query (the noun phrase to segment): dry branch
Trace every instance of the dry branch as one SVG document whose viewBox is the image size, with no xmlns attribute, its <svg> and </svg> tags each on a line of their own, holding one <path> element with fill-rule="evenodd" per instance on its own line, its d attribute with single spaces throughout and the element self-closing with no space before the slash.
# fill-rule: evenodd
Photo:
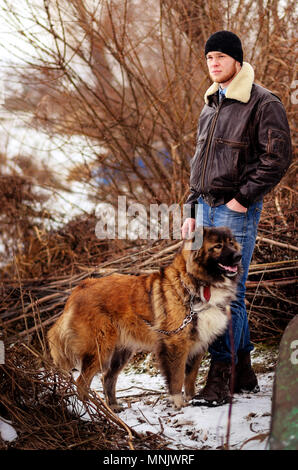
<svg viewBox="0 0 298 470">
<path fill-rule="evenodd" d="M 284 248 L 289 249 L 294 251 L 298 251 L 298 247 L 290 244 L 281 243 L 281 242 L 266 238 L 262 236 L 257 236 L 257 241 L 262 242 L 269 243 L 267 244 L 273 245 Z"/>
<path fill-rule="evenodd" d="M 7 444 L 6 447 L 35 450 L 40 449 L 52 450 L 77 448 L 83 450 L 92 449 L 96 450 L 119 449 L 142 450 L 159 449 L 167 449 L 166 444 L 161 437 L 151 433 L 144 435 L 138 433 L 123 422 L 106 404 L 96 393 L 89 391 L 88 401 L 80 402 L 78 399 L 75 384 L 71 377 L 64 376 L 52 369 L 45 357 L 31 346 L 22 343 L 7 350 L 5 365 L 0 365 L 0 405 L 1 415 L 10 418 L 18 433 L 18 439 L 11 444 Z M 0 448 L 5 448 L 5 444 L 1 440 Z"/>
</svg>

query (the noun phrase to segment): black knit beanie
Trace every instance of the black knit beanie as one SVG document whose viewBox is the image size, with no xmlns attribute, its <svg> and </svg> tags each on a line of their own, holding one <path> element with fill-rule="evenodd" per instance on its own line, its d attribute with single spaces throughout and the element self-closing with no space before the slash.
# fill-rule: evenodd
<svg viewBox="0 0 298 470">
<path fill-rule="evenodd" d="M 211 35 L 207 41 L 205 47 L 205 57 L 208 52 L 212 52 L 217 51 L 222 52 L 230 56 L 236 60 L 240 62 L 241 66 L 243 63 L 243 53 L 241 41 L 237 35 L 229 31 L 222 30 L 224 31 L 219 31 Z"/>
</svg>

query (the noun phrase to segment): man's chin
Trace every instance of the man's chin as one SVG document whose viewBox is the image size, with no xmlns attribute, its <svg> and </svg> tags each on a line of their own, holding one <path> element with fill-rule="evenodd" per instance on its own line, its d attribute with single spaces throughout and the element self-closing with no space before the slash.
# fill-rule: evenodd
<svg viewBox="0 0 298 470">
<path fill-rule="evenodd" d="M 222 78 L 225 78 L 220 74 L 210 74 L 211 78 L 212 81 L 215 82 L 220 83 L 222 82 Z"/>
<path fill-rule="evenodd" d="M 217 73 L 219 74 L 210 73 L 210 77 L 214 82 L 219 83 L 223 85 L 226 83 L 229 84 L 233 79 L 236 76 L 237 72 L 236 67 L 235 70 L 234 70 L 229 73 Z"/>
</svg>

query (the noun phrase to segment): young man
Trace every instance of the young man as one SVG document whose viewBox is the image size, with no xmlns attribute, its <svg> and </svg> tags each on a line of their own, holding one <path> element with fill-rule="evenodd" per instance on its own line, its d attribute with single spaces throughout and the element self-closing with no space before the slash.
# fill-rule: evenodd
<svg viewBox="0 0 298 470">
<path fill-rule="evenodd" d="M 263 196 L 277 184 L 285 173 L 291 161 L 291 144 L 289 128 L 284 108 L 279 98 L 264 88 L 254 83 L 254 71 L 248 63 L 244 62 L 241 41 L 234 33 L 227 31 L 220 31 L 215 33 L 206 41 L 205 52 L 210 77 L 214 82 L 205 94 L 205 105 L 200 115 L 195 155 L 191 162 L 190 195 L 186 203 L 191 205 L 191 217 L 185 220 L 182 229 L 182 234 L 184 238 L 195 229 L 195 207 L 200 203 L 203 211 L 203 226 L 229 226 L 242 248 L 242 259 L 243 273 L 238 285 L 237 298 L 231 305 L 234 352 L 236 367 L 234 392 L 259 390 L 256 376 L 251 366 L 250 353 L 253 348 L 250 337 L 245 301 L 245 284 L 257 234 L 257 228 L 261 213 Z M 230 394 L 231 363 L 232 359 L 229 329 L 210 346 L 211 363 L 206 385 L 193 401 L 193 405 L 218 405 L 228 402 Z"/>
</svg>

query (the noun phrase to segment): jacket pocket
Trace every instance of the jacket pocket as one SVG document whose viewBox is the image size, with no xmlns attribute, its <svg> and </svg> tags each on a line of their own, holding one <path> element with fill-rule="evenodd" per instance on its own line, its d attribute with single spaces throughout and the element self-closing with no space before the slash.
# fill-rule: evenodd
<svg viewBox="0 0 298 470">
<path fill-rule="evenodd" d="M 284 153 L 288 150 L 287 147 L 287 137 L 284 131 L 278 130 L 273 129 L 269 128 L 268 133 L 268 146 L 267 150 L 269 154 L 270 153 L 277 155 L 284 155 Z"/>
<path fill-rule="evenodd" d="M 220 138 L 214 140 L 213 158 L 210 167 L 211 177 L 214 187 L 227 188 L 232 188 L 240 182 L 242 172 L 244 170 L 247 157 L 248 143 L 242 142 L 238 142 Z"/>
</svg>

